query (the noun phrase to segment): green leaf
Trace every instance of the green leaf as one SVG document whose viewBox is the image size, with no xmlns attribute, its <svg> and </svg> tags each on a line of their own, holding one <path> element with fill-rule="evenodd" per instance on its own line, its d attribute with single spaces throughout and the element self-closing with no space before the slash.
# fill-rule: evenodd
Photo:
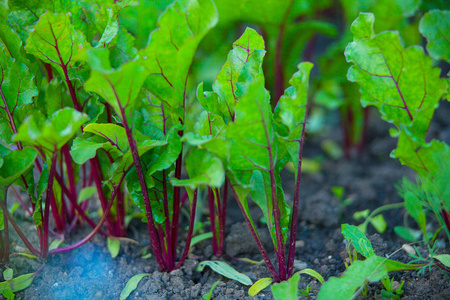
<svg viewBox="0 0 450 300">
<path fill-rule="evenodd" d="M 432 58 L 437 60 L 442 59 L 447 60 L 445 61 L 450 62 L 450 10 L 443 11 L 437 10 L 433 10 L 424 14 L 420 21 L 419 26 L 419 30 L 422 35 L 428 40 L 427 47 L 428 52 Z"/>
<path fill-rule="evenodd" d="M 105 99 L 115 110 L 117 114 L 121 117 L 121 110 L 131 110 L 136 102 L 136 99 L 145 80 L 149 72 L 138 62 L 134 61 L 127 63 L 116 69 L 112 69 L 109 59 L 109 50 L 102 48 L 92 49 L 88 51 L 89 63 L 92 69 L 90 77 L 85 84 L 85 90 L 96 93 Z"/>
<path fill-rule="evenodd" d="M 22 151 L 18 150 L 13 151 L 9 154 L 3 157 L 3 164 L 0 168 L 0 187 L 7 187 L 13 183 L 17 179 L 26 172 L 32 167 L 37 156 L 37 149 L 25 147 Z"/>
<path fill-rule="evenodd" d="M 237 83 L 244 65 L 247 63 L 257 50 L 263 51 L 265 48 L 264 39 L 253 29 L 247 27 L 245 31 L 238 40 L 233 43 L 233 48 L 228 54 L 227 60 L 218 74 L 216 80 L 213 85 L 213 90 L 216 94 L 206 93 L 203 102 L 200 96 L 199 100 L 203 107 L 211 112 L 223 117 L 226 120 L 234 119 L 234 108 L 238 99 L 236 92 L 238 88 Z M 208 103 L 216 106 L 208 109 Z"/>
<path fill-rule="evenodd" d="M 0 84 L 0 108 L 3 108 L 4 112 L 0 113 L 0 121 L 6 120 L 4 121 L 5 127 L 0 126 L 1 131 L 7 131 L 3 133 L 0 136 L 7 144 L 11 143 L 10 136 L 14 133 L 21 121 L 20 114 L 20 108 L 24 108 L 28 104 L 33 103 L 33 97 L 38 96 L 38 91 L 34 83 L 34 76 L 24 64 L 16 62 L 5 54 L 5 52 L 1 51 L 1 43 L 0 45 L 0 70 L 2 74 Z"/>
<path fill-rule="evenodd" d="M 321 275 L 316 271 L 312 269 L 308 268 L 305 269 L 300 271 L 299 270 L 298 274 L 306 274 L 311 276 L 315 278 L 316 278 L 322 285 L 325 281 Z"/>
<path fill-rule="evenodd" d="M 120 241 L 119 239 L 115 239 L 110 237 L 107 238 L 107 243 L 108 249 L 110 253 L 112 258 L 118 257 L 117 256 L 120 250 Z"/>
<path fill-rule="evenodd" d="M 264 79 L 259 80 L 249 85 L 247 93 L 239 99 L 235 109 L 236 114 L 236 118 L 235 122 L 229 125 L 226 132 L 227 136 L 233 143 L 230 155 L 230 167 L 235 170 L 246 170 L 263 169 L 268 170 L 271 168 L 270 163 L 270 157 L 267 150 L 269 147 L 272 152 L 272 158 L 276 157 L 276 141 L 272 122 L 273 116 L 269 102 L 269 95 L 267 91 L 264 87 Z"/>
<path fill-rule="evenodd" d="M 382 233 L 386 230 L 387 226 L 386 222 L 383 215 L 381 214 L 379 214 L 372 218 L 371 218 L 370 222 L 374 227 L 377 231 L 378 233 Z"/>
<path fill-rule="evenodd" d="M 252 285 L 252 281 L 251 280 L 247 275 L 240 273 L 226 263 L 221 261 L 201 261 L 196 268 L 197 271 L 202 271 L 206 267 L 204 266 L 209 266 L 212 270 L 223 276 L 224 276 L 232 280 L 235 280 L 247 286 Z"/>
<path fill-rule="evenodd" d="M 254 297 L 255 296 L 261 291 L 268 287 L 273 281 L 273 279 L 271 278 L 262 278 L 255 282 L 250 288 L 248 292 L 248 294 L 250 297 Z"/>
<path fill-rule="evenodd" d="M 80 204 L 86 200 L 90 199 L 93 195 L 94 196 L 97 191 L 97 188 L 92 186 L 90 187 L 86 187 L 81 190 L 78 195 L 77 203 Z"/>
<path fill-rule="evenodd" d="M 19 128 L 18 133 L 14 138 L 13 141 L 25 142 L 31 145 L 41 147 L 51 152 L 58 150 L 71 139 L 80 128 L 88 119 L 86 115 L 71 108 L 65 108 L 55 112 L 48 121 L 48 119 L 42 124 L 39 123 L 34 116 L 29 117 L 23 122 Z"/>
<path fill-rule="evenodd" d="M 395 226 L 394 229 L 394 231 L 398 236 L 407 241 L 412 242 L 418 241 L 421 235 L 421 231 L 413 230 L 407 227 L 401 226 Z"/>
<path fill-rule="evenodd" d="M 200 242 L 208 239 L 213 237 L 213 233 L 211 232 L 208 232 L 194 236 L 191 240 L 190 248 L 191 246 L 191 248 L 196 244 Z"/>
<path fill-rule="evenodd" d="M 289 135 L 285 138 L 289 141 L 299 141 L 301 138 L 306 119 L 307 94 L 309 85 L 309 74 L 314 64 L 307 62 L 305 62 L 298 65 L 298 70 L 292 77 L 289 82 L 291 85 L 280 99 L 275 110 L 275 115 L 283 124 L 287 126 L 289 130 Z"/>
<path fill-rule="evenodd" d="M 212 153 L 202 149 L 197 149 L 189 153 L 186 159 L 186 169 L 189 175 L 189 179 L 180 179 L 172 178 L 171 183 L 175 186 L 186 186 L 193 190 L 201 185 L 205 185 L 213 187 L 221 187 L 225 179 L 225 174 L 221 160 L 219 159 Z"/>
<path fill-rule="evenodd" d="M 12 292 L 17 292 L 23 290 L 29 286 L 32 282 L 36 274 L 37 273 L 31 273 L 23 275 L 22 275 L 7 281 L 1 282 L 0 283 L 0 292 L 2 292 L 5 290 L 9 290 Z"/>
<path fill-rule="evenodd" d="M 65 240 L 60 239 L 56 239 L 54 240 L 53 240 L 49 246 L 49 251 L 51 251 L 51 250 L 59 248 L 60 246 L 64 241 Z"/>
<path fill-rule="evenodd" d="M 375 253 L 371 244 L 367 237 L 355 226 L 347 224 L 341 224 L 341 228 L 343 236 L 355 247 L 356 251 L 362 255 L 367 258 L 371 257 L 375 255 Z"/>
<path fill-rule="evenodd" d="M 72 67 L 76 62 L 85 60 L 85 51 L 91 47 L 87 42 L 83 33 L 75 29 L 71 23 L 69 14 L 53 14 L 49 12 L 41 16 L 34 29 L 30 34 L 26 44 L 26 51 L 45 62 L 50 64 L 56 68 L 64 79 L 63 66 Z"/>
<path fill-rule="evenodd" d="M 8 268 L 3 271 L 3 279 L 6 281 L 11 280 L 13 277 L 13 273 L 14 273 L 13 269 L 9 268 Z"/>
<path fill-rule="evenodd" d="M 443 254 L 439 255 L 433 256 L 433 259 L 435 259 L 439 261 L 447 267 L 450 267 L 450 255 L 448 254 Z"/>
<path fill-rule="evenodd" d="M 417 134 L 425 136 L 434 108 L 445 91 L 447 85 L 444 79 L 440 79 L 440 69 L 432 67 L 431 59 L 425 55 L 422 48 L 417 46 L 410 47 L 405 49 L 397 32 L 388 31 L 375 35 L 370 29 L 373 25 L 374 19 L 372 14 L 361 13 L 352 25 L 352 32 L 356 32 L 354 41 L 348 44 L 345 53 L 347 61 L 355 64 L 350 67 L 347 76 L 351 82 L 358 82 L 361 87 L 361 102 L 363 106 L 374 105 L 379 109 L 384 120 L 393 123 L 399 128 L 401 124 L 408 126 L 414 119 L 421 129 Z"/>
<path fill-rule="evenodd" d="M 126 153 L 129 147 L 128 142 L 127 136 L 124 127 L 114 124 L 106 123 L 108 124 L 102 124 L 94 123 L 86 126 L 83 130 L 85 132 L 89 132 L 104 138 L 108 141 L 122 153 Z"/>
<path fill-rule="evenodd" d="M 137 287 L 137 286 L 142 279 L 147 276 L 148 276 L 152 275 L 148 273 L 142 273 L 144 274 L 139 274 L 135 275 L 132 277 L 130 279 L 127 283 L 125 287 L 122 291 L 120 295 L 120 300 L 124 300 L 128 298 L 128 297 Z"/>
<path fill-rule="evenodd" d="M 139 53 L 140 60 L 150 75 L 145 83 L 145 87 L 158 98 L 170 105 L 171 109 L 174 113 L 175 122 L 179 119 L 184 120 L 184 113 L 183 109 L 185 104 L 184 92 L 189 69 L 197 47 L 200 42 L 209 30 L 214 27 L 218 20 L 218 15 L 214 3 L 210 0 L 179 0 L 167 7 L 165 12 L 160 17 L 158 23 L 159 27 L 153 31 L 150 37 L 148 46 Z"/>
<path fill-rule="evenodd" d="M 118 156 L 123 155 L 117 149 L 117 148 L 103 138 L 86 133 L 87 134 L 83 134 L 79 135 L 74 139 L 70 152 L 74 162 L 78 164 L 83 164 L 90 159 L 94 158 L 96 156 L 97 150 L 102 149 L 109 153 L 112 157 L 117 159 Z"/>
<path fill-rule="evenodd" d="M 298 295 L 298 284 L 300 280 L 300 276 L 299 273 L 295 273 L 291 278 L 286 281 L 283 281 L 277 284 L 273 284 L 271 288 L 274 299 L 279 300 L 296 300 L 299 298 Z"/>
<path fill-rule="evenodd" d="M 318 300 L 327 299 L 345 300 L 350 299 L 354 296 L 355 291 L 367 282 L 373 282 L 378 281 L 388 275 L 388 272 L 415 269 L 422 265 L 404 264 L 374 255 L 363 261 L 358 260 L 352 263 L 342 277 L 332 277 L 322 285 L 317 298 Z"/>
<path fill-rule="evenodd" d="M 212 294 L 215 288 L 220 282 L 220 280 L 217 280 L 211 287 L 209 292 L 208 293 L 208 294 L 202 296 L 203 299 L 207 300 L 211 300 Z"/>
</svg>

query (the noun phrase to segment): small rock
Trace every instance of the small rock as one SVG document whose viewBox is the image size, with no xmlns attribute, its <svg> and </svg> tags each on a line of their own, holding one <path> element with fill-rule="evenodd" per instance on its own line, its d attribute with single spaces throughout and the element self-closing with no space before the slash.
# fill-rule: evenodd
<svg viewBox="0 0 450 300">
<path fill-rule="evenodd" d="M 294 267 L 299 270 L 302 270 L 307 268 L 307 263 L 300 260 L 294 260 Z"/>
<path fill-rule="evenodd" d="M 313 263 L 317 265 L 319 264 L 319 259 L 317 258 L 315 259 L 314 259 Z"/>
<path fill-rule="evenodd" d="M 303 248 L 305 246 L 305 242 L 303 240 L 299 240 L 295 242 L 295 247 L 298 248 Z"/>
</svg>

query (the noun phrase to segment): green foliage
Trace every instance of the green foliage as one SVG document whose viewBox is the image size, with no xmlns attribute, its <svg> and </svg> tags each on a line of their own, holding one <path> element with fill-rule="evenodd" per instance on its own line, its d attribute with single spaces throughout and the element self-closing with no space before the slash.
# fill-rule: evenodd
<svg viewBox="0 0 450 300">
<path fill-rule="evenodd" d="M 203 271 L 206 266 L 210 267 L 211 269 L 221 275 L 233 280 L 235 280 L 243 284 L 248 286 L 253 284 L 251 280 L 248 276 L 237 271 L 232 267 L 228 264 L 222 261 L 202 261 L 197 265 L 196 270 L 199 271 Z"/>
<path fill-rule="evenodd" d="M 284 281 L 280 283 L 272 285 L 271 287 L 272 293 L 275 299 L 279 300 L 283 299 L 292 300 L 297 300 L 298 298 L 298 284 L 300 280 L 300 275 L 296 272 L 288 281 Z"/>
<path fill-rule="evenodd" d="M 142 279 L 146 277 L 151 275 L 152 274 L 144 273 L 143 274 L 139 274 L 135 275 L 128 280 L 126 285 L 122 291 L 120 295 L 120 300 L 124 300 L 127 299 L 130 294 L 137 288 L 137 286 Z"/>
<path fill-rule="evenodd" d="M 421 34 L 428 40 L 427 47 L 428 52 L 432 58 L 437 60 L 442 59 L 450 62 L 450 51 L 449 47 L 450 33 L 450 11 L 433 10 L 426 13 L 421 19 L 419 25 L 419 29 Z"/>
<path fill-rule="evenodd" d="M 378 281 L 387 276 L 389 272 L 404 270 L 416 269 L 419 266 L 415 265 L 405 264 L 374 255 L 363 261 L 358 260 L 352 263 L 343 276 L 339 277 L 331 277 L 328 281 L 324 283 L 318 295 L 318 299 L 329 299 L 331 296 L 334 299 L 350 299 L 354 296 L 355 291 L 367 283 Z"/>
</svg>

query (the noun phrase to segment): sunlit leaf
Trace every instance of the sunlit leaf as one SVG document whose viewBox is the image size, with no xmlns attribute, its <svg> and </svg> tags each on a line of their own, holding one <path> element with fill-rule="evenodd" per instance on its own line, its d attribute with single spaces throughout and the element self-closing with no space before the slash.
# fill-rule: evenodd
<svg viewBox="0 0 450 300">
<path fill-rule="evenodd" d="M 450 10 L 443 11 L 437 10 L 433 10 L 424 14 L 420 21 L 419 26 L 420 33 L 428 40 L 427 49 L 431 57 L 438 60 L 443 59 L 450 62 Z"/>
</svg>

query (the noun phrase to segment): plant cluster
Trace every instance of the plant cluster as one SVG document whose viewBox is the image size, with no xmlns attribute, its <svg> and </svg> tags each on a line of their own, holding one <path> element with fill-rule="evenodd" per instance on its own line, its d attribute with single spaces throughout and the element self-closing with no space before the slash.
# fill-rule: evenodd
<svg viewBox="0 0 450 300">
<path fill-rule="evenodd" d="M 213 254 L 218 258 L 224 254 L 227 201 L 232 194 L 240 209 L 272 278 L 262 278 L 250 288 L 249 294 L 254 295 L 271 284 L 274 297 L 307 295 L 310 290 L 298 291 L 299 276 L 306 273 L 324 283 L 322 276 L 309 268 L 294 274 L 295 245 L 300 204 L 300 184 L 305 133 L 321 131 L 323 108 L 340 110 L 344 149 L 347 158 L 364 149 L 370 105 L 377 107 L 383 119 L 393 124 L 390 135 L 399 139 L 397 147 L 391 155 L 418 173 L 418 184 L 405 179 L 398 189 L 405 201 L 376 211 L 403 206 L 420 227 L 424 242 L 432 249 L 440 230 L 431 236 L 427 231 L 426 210 L 432 210 L 450 240 L 450 198 L 448 186 L 450 175 L 450 150 L 446 142 L 425 140 L 432 117 L 440 99 L 448 93 L 448 79 L 442 78 L 434 62 L 441 59 L 450 62 L 448 42 L 450 36 L 449 11 L 432 10 L 420 16 L 434 6 L 420 1 L 365 1 L 343 0 L 338 4 L 331 1 L 263 1 L 256 12 L 251 0 L 112 1 L 41 1 L 23 0 L 0 3 L 0 263 L 7 263 L 10 255 L 9 231 L 13 228 L 31 254 L 44 262 L 49 256 L 78 248 L 98 234 L 108 238 L 108 245 L 114 257 L 131 219 L 140 217 L 146 224 L 153 255 L 161 270 L 167 272 L 181 267 L 192 245 L 200 240 L 193 238 L 198 208 L 204 201 L 208 205 L 210 232 L 202 237 L 212 237 Z M 386 295 L 401 296 L 401 288 L 394 288 L 387 272 L 420 268 L 424 265 L 402 264 L 376 255 L 363 233 L 352 227 L 343 227 L 343 235 L 366 260 L 360 261 L 354 256 L 344 278 L 331 278 L 320 291 L 319 298 L 325 299 L 342 287 L 345 300 L 369 282 L 382 280 Z M 303 61 L 311 61 L 319 34 L 335 38 L 338 33 L 331 11 L 338 6 L 342 10 L 343 32 L 339 40 L 330 46 L 318 61 L 320 76 L 308 84 L 313 63 L 298 61 L 303 49 Z M 277 263 L 272 261 L 258 233 L 250 208 L 250 201 L 260 208 L 272 242 Z M 13 293 L 29 286 L 36 273 L 15 277 L 7 267 L 1 289 L 5 297 L 14 297 Z M 249 278 L 232 270 L 221 261 L 205 261 L 200 264 L 247 285 L 253 284 Z M 295 171 L 295 188 L 292 202 L 286 201 L 280 174 L 287 164 Z M 13 216 L 19 205 L 34 222 L 36 233 L 23 232 Z M 66 236 L 77 226 L 89 226 L 93 229 L 86 237 L 70 245 L 64 244 Z M 182 210 L 188 207 L 187 237 L 181 252 L 177 252 Z M 229 34 L 239 21 L 255 24 L 255 29 L 246 28 L 237 40 Z M 138 274 L 131 279 L 120 298 L 125 299 L 147 274 Z M 443 271 L 449 272 L 448 257 L 437 255 L 430 260 Z M 407 226 L 395 228 L 402 237 L 418 240 Z M 421 46 L 404 47 L 420 43 L 420 32 L 427 40 L 428 57 Z M 373 212 L 363 224 L 381 224 Z M 218 74 L 207 74 L 208 63 L 217 64 Z M 343 189 L 334 188 L 336 196 L 343 199 Z M 20 205 L 8 203 L 12 192 Z M 38 245 L 31 243 L 33 234 L 37 237 Z M 308 104 L 308 92 L 315 101 Z M 288 83 L 285 74 L 293 74 Z"/>
</svg>

